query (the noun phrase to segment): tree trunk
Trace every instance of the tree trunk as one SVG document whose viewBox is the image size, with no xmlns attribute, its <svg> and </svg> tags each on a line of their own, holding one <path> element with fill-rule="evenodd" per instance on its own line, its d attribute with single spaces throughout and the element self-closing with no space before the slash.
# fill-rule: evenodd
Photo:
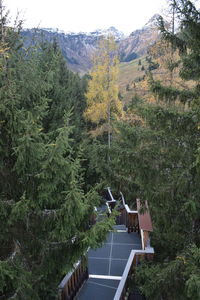
<svg viewBox="0 0 200 300">
<path fill-rule="evenodd" d="M 0 0 L 0 11 L 1 25 L 1 41 L 4 42 L 4 31 L 3 16 L 3 0 Z"/>
<path fill-rule="evenodd" d="M 110 111 L 110 105 L 109 103 L 108 110 L 108 147 L 110 150 L 111 144 L 111 123 L 110 114 L 111 116 Z"/>
</svg>

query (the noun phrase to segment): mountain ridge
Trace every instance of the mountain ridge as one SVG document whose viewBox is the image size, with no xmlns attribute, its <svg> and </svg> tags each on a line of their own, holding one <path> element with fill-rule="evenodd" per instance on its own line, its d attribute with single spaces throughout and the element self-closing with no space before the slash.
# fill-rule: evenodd
<svg viewBox="0 0 200 300">
<path fill-rule="evenodd" d="M 92 56 L 97 48 L 97 44 L 98 40 L 104 36 L 110 35 L 114 36 L 119 48 L 119 57 L 121 62 L 127 62 L 132 60 L 146 53 L 149 46 L 156 42 L 159 37 L 159 33 L 155 26 L 152 26 L 155 22 L 157 15 L 154 15 L 142 28 L 134 31 L 128 36 L 126 36 L 120 31 L 113 26 L 112 26 L 107 29 L 98 29 L 89 33 L 85 32 L 66 32 L 62 30 L 55 28 L 45 28 L 27 29 L 23 30 L 22 35 L 25 40 L 25 45 L 27 46 L 31 44 L 33 40 L 38 41 L 41 37 L 46 40 L 50 42 L 56 39 L 67 62 L 68 66 L 72 71 L 77 72 L 81 74 L 87 73 L 90 69 L 92 65 Z"/>
</svg>

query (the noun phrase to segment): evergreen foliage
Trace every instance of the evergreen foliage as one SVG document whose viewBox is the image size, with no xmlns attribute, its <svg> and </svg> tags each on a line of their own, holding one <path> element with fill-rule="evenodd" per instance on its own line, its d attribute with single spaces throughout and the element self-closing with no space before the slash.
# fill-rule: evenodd
<svg viewBox="0 0 200 300">
<path fill-rule="evenodd" d="M 199 248 L 194 245 L 190 245 L 189 247 L 184 250 L 184 252 L 179 255 L 173 260 L 169 263 L 167 262 L 154 264 L 150 264 L 146 266 L 141 266 L 138 270 L 136 275 L 136 279 L 138 277 L 143 286 L 142 291 L 144 292 L 148 299 L 160 300 L 161 299 L 169 299 L 176 300 L 181 299 L 185 300 L 189 299 L 192 300 L 196 299 L 200 299 L 200 292 L 199 285 L 200 271 L 199 273 L 200 266 L 199 264 L 200 252 Z"/>
<path fill-rule="evenodd" d="M 43 44 L 38 47 L 32 47 L 24 49 L 19 35 L 21 24 L 16 28 L 4 27 L 3 41 L 6 48 L 1 54 L 0 83 L 0 172 L 1 176 L 0 189 L 0 241 L 1 245 L 0 254 L 0 299 L 55 299 L 59 282 L 66 273 L 72 269 L 73 265 L 85 252 L 89 246 L 97 247 L 102 241 L 113 222 L 112 218 L 103 220 L 92 227 L 89 225 L 94 206 L 99 204 L 99 197 L 94 188 L 86 191 L 86 185 L 84 181 L 83 154 L 80 144 L 83 131 L 81 127 L 83 123 L 82 112 L 85 106 L 84 93 L 84 83 L 78 76 L 73 74 L 67 69 L 56 43 L 50 44 Z"/>
<path fill-rule="evenodd" d="M 200 78 L 200 38 L 199 34 L 200 14 L 192 2 L 185 0 L 171 0 L 171 4 L 178 15 L 181 26 L 177 34 L 166 30 L 163 18 L 159 19 L 163 39 L 172 44 L 172 50 L 179 49 L 181 61 L 177 62 L 170 61 L 168 66 L 171 73 L 179 64 L 181 79 L 195 81 L 191 89 L 179 89 L 173 86 L 173 76 L 171 76 L 171 84 L 166 86 L 163 82 L 154 80 L 151 71 L 158 67 L 150 56 L 146 57 L 150 70 L 149 81 L 150 89 L 157 101 L 153 103 L 147 102 L 135 95 L 127 107 L 126 115 L 123 120 L 119 120 L 123 113 L 118 91 L 116 46 L 112 38 L 106 38 L 100 42 L 98 55 L 94 59 L 94 66 L 89 77 L 81 79 L 67 69 L 62 56 L 55 40 L 52 44 L 43 43 L 25 50 L 19 35 L 21 23 L 14 29 L 7 26 L 6 13 L 1 21 L 0 48 L 0 170 L 1 177 L 0 188 L 0 299 L 55 299 L 58 283 L 90 246 L 97 248 L 114 222 L 112 218 L 103 220 L 91 227 L 90 218 L 95 205 L 99 205 L 99 197 L 94 187 L 97 181 L 102 181 L 125 194 L 130 205 L 134 207 L 137 196 L 148 201 L 154 226 L 151 241 L 156 253 L 155 261 L 151 263 L 142 263 L 136 274 L 136 281 L 143 293 L 151 300 L 161 300 L 200 299 L 200 198 L 200 170 L 199 166 L 200 158 L 199 138 L 200 120 L 199 100 L 200 96 L 199 82 Z M 83 141 L 85 134 L 85 122 L 83 118 L 83 112 L 96 139 Z M 108 134 L 108 145 L 106 145 L 105 133 Z M 86 92 L 86 83 L 89 78 L 89 84 Z"/>
<path fill-rule="evenodd" d="M 137 277 L 137 284 L 149 300 L 161 299 L 166 300 L 171 299 L 175 300 L 186 299 L 200 299 L 199 291 L 200 287 L 199 260 L 200 238 L 200 202 L 199 196 L 200 192 L 199 153 L 199 74 L 199 12 L 190 1 L 170 1 L 179 15 L 181 25 L 180 32 L 174 35 L 164 28 L 164 23 L 160 23 L 164 38 L 180 49 L 180 75 L 182 79 L 196 81 L 189 90 L 176 88 L 172 85 L 166 87 L 164 82 L 156 81 L 151 74 L 149 80 L 151 91 L 156 96 L 156 102 L 134 101 L 128 108 L 126 121 L 118 124 L 118 133 L 113 141 L 111 148 L 111 157 L 109 178 L 118 190 L 122 190 L 128 199 L 130 204 L 134 205 L 134 198 L 147 199 L 149 204 L 154 227 L 154 231 L 151 238 L 151 242 L 155 249 L 155 261 L 149 265 L 144 263 L 138 268 Z"/>
</svg>

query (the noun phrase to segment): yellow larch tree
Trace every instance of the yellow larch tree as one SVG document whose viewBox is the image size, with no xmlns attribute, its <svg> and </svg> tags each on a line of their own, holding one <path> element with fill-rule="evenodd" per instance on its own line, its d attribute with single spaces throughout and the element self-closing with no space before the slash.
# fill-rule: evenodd
<svg viewBox="0 0 200 300">
<path fill-rule="evenodd" d="M 98 44 L 98 48 L 94 56 L 93 61 L 93 67 L 90 73 L 91 78 L 88 84 L 88 89 L 86 95 L 87 103 L 87 107 L 85 113 L 85 118 L 94 124 L 95 128 L 90 132 L 94 136 L 102 135 L 104 133 L 108 133 L 108 146 L 110 149 L 111 141 L 111 135 L 113 131 L 113 120 L 115 120 L 122 116 L 123 111 L 122 104 L 118 96 L 119 92 L 118 87 L 118 62 L 117 49 L 116 44 L 113 36 L 109 36 L 101 39 Z"/>
</svg>

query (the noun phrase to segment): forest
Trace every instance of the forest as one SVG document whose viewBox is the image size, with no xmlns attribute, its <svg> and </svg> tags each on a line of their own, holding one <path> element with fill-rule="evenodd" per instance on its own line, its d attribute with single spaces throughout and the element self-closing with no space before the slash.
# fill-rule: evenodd
<svg viewBox="0 0 200 300">
<path fill-rule="evenodd" d="M 69 70 L 56 41 L 49 43 L 42 40 L 38 43 L 25 48 L 20 33 L 24 22 L 17 19 L 14 27 L 9 25 L 9 18 L 6 8 L 1 7 L 0 23 L 0 199 L 0 299 L 35 300 L 57 299 L 57 287 L 63 276 L 73 268 L 73 264 L 84 254 L 89 247 L 97 248 L 105 239 L 108 232 L 114 224 L 115 216 L 103 219 L 91 226 L 91 216 L 94 210 L 94 206 L 98 207 L 102 201 L 102 191 L 109 186 L 116 192 L 122 191 L 130 206 L 134 207 L 137 198 L 148 201 L 154 228 L 151 238 L 151 243 L 155 250 L 154 260 L 150 262 L 143 262 L 137 269 L 134 282 L 148 300 L 200 300 L 200 106 L 200 12 L 192 1 L 185 0 L 169 0 L 172 22 L 168 25 L 160 15 L 158 23 L 162 38 L 148 53 L 150 63 L 162 65 L 166 70 L 166 78 L 155 78 L 150 67 L 146 73 L 143 84 L 148 87 L 148 97 L 143 98 L 134 93 L 131 101 L 125 104 L 119 92 L 118 82 L 119 62 L 117 55 L 117 46 L 112 36 L 100 40 L 90 73 L 81 77 Z M 175 21 L 178 27 L 174 28 Z"/>
</svg>

